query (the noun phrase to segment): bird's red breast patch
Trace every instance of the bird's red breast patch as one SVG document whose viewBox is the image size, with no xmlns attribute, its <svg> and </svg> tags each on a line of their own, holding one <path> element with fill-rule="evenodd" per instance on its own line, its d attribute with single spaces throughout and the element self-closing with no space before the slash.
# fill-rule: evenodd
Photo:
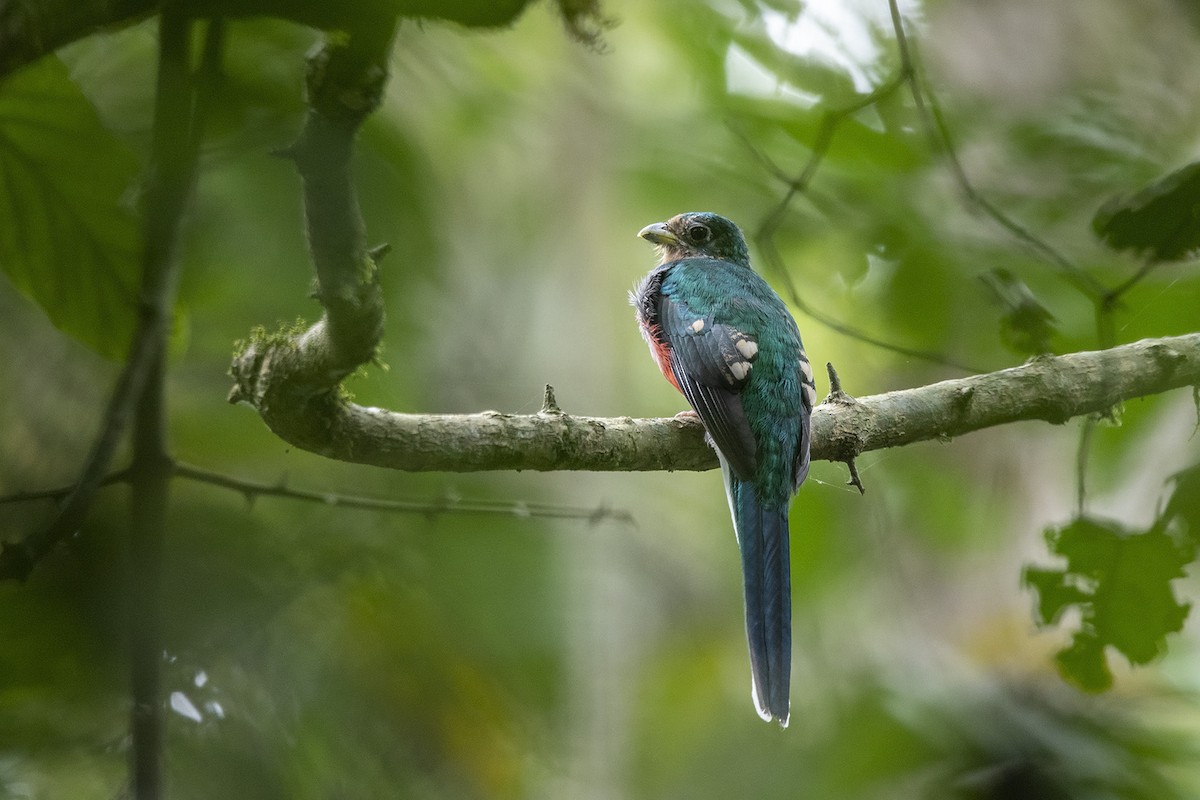
<svg viewBox="0 0 1200 800">
<path fill-rule="evenodd" d="M 682 392 L 673 371 L 672 364 L 672 352 L 670 347 L 665 341 L 660 326 L 654 325 L 648 327 L 648 339 L 652 353 L 663 375 L 678 391 Z"/>
</svg>

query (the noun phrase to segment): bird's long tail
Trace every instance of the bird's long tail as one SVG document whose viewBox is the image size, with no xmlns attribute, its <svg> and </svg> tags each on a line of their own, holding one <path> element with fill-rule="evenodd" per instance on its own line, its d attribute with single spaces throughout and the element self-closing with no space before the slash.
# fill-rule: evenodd
<svg viewBox="0 0 1200 800">
<path fill-rule="evenodd" d="M 753 696 L 759 715 L 766 720 L 776 719 L 783 728 L 787 726 L 790 707 L 791 611 L 788 510 L 786 505 L 778 509 L 766 509 L 757 496 L 752 484 L 738 478 L 726 469 L 726 485 L 742 558 L 746 623 L 753 682 Z"/>
</svg>

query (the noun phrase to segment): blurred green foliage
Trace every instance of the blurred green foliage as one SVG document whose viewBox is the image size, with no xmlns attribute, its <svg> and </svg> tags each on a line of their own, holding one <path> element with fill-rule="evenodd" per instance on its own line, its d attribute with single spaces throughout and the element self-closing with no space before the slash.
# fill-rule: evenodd
<svg viewBox="0 0 1200 800">
<path fill-rule="evenodd" d="M 134 327 L 138 273 L 138 227 L 129 197 L 140 166 L 132 152 L 104 128 L 91 105 L 56 58 L 45 58 L 6 81 L 0 100 L 0 162 L 6 213 L 0 228 L 0 265 L 15 285 L 33 297 L 56 325 L 112 359 L 124 355 Z"/>
<path fill-rule="evenodd" d="M 1184 392 L 1126 404 L 1119 426 L 1096 428 L 1083 477 L 1076 472 L 1079 426 L 1018 425 L 862 457 L 865 498 L 846 486 L 842 466 L 817 463 L 792 512 L 796 658 L 792 725 L 786 733 L 760 723 L 750 705 L 736 554 L 717 474 L 400 475 L 328 462 L 275 440 L 248 410 L 226 405 L 228 354 L 253 326 L 315 317 L 295 171 L 269 154 L 299 130 L 303 56 L 318 34 L 277 20 L 234 21 L 185 240 L 181 315 L 169 388 L 175 456 L 238 476 L 328 491 L 428 500 L 428 514 L 390 515 L 243 497 L 192 483 L 175 483 L 166 558 L 168 777 L 175 798 L 673 798 L 1162 798 L 1195 796 L 1200 649 L 1179 611 L 1197 589 L 1187 571 L 1197 522 L 1195 403 Z M 821 143 L 825 114 L 857 106 L 900 73 L 886 2 L 608 2 L 604 53 L 573 43 L 551 11 L 534 6 L 510 30 L 482 33 L 431 23 L 401 25 L 385 104 L 363 129 L 356 164 L 370 238 L 394 245 L 383 265 L 389 365 L 351 383 L 358 402 L 414 411 L 537 411 L 547 381 L 568 414 L 669 416 L 683 405 L 647 358 L 624 293 L 653 263 L 636 230 L 683 210 L 717 210 L 758 233 Z M 972 188 L 1106 289 L 1126 283 L 1142 265 L 1094 236 L 1091 220 L 1110 197 L 1129 196 L 1115 246 L 1146 250 L 1138 215 L 1162 202 L 1187 217 L 1190 197 L 1136 194 L 1191 160 L 1200 112 L 1200 31 L 1189 3 L 1153 0 L 1135 15 L 1120 1 L 992 4 L 930 0 L 902 5 L 926 81 Z M 133 316 L 136 174 L 149 137 L 155 29 L 146 23 L 85 38 L 0 85 L 0 375 L 0 493 L 70 483 L 94 434 L 115 366 Z M 774 241 L 786 270 L 753 256 L 780 291 L 874 338 L 996 370 L 1029 353 L 1099 347 L 1096 304 L 1067 276 L 969 202 L 905 85 L 840 119 L 811 183 L 781 211 Z M 85 527 L 20 586 L 0 585 L 0 798 L 119 797 L 126 764 L 125 490 L 110 488 Z M 953 368 L 883 349 L 798 315 L 810 356 L 836 364 L 848 392 L 865 395 L 961 375 Z M 1118 341 L 1196 331 L 1200 273 L 1186 261 L 1147 271 L 1108 312 Z M 628 509 L 636 524 L 454 515 L 457 498 Z M 1094 637 L 1075 679 L 1116 677 L 1113 692 L 1090 696 L 1058 680 L 1054 657 L 1072 635 L 1034 625 L 1057 617 Z M 0 531 L 13 539 L 47 521 L 49 503 L 0 504 Z M 1022 565 L 1048 559 L 1041 531 L 1053 529 L 1058 565 L 1024 572 L 1041 594 L 1022 586 Z M 1138 663 L 1160 654 L 1167 655 L 1133 674 L 1101 649 L 1110 644 Z"/>
<path fill-rule="evenodd" d="M 1087 690 L 1098 691 L 1111 687 L 1113 677 L 1105 662 L 1104 648 L 1110 645 L 1134 664 L 1148 664 L 1166 648 L 1165 636 L 1180 631 L 1191 607 L 1177 602 L 1169 582 L 1184 577 L 1184 568 L 1195 559 L 1195 547 L 1188 538 L 1170 536 L 1158 520 L 1148 531 L 1130 531 L 1115 522 L 1080 517 L 1063 527 L 1046 531 L 1050 552 L 1067 560 L 1065 569 L 1026 568 L 1024 581 L 1039 593 L 1038 622 L 1044 625 L 1057 623 L 1068 608 L 1077 606 L 1082 612 L 1081 628 L 1074 636 L 1071 646 L 1057 655 L 1063 674 Z"/>
<path fill-rule="evenodd" d="M 1153 261 L 1171 261 L 1192 257 L 1200 248 L 1200 164 L 1191 164 L 1153 183 L 1130 197 L 1119 195 L 1104 204 L 1093 219 L 1093 228 L 1099 237 L 1115 249 L 1134 251 Z"/>
</svg>

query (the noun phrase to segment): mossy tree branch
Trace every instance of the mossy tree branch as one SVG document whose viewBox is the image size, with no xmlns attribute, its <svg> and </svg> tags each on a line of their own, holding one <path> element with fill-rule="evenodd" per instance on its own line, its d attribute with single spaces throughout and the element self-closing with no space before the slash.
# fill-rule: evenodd
<svg viewBox="0 0 1200 800">
<path fill-rule="evenodd" d="M 257 396 L 234 389 L 234 394 L 254 405 L 272 430 L 293 445 L 338 460 L 410 471 L 553 470 L 635 471 L 650 470 L 705 470 L 718 467 L 713 451 L 704 444 L 701 423 L 687 418 L 646 419 L 581 417 L 565 414 L 553 407 L 532 415 L 508 415 L 492 411 L 468 415 L 402 414 L 354 405 L 330 391 L 317 402 L 288 406 L 288 392 L 264 389 Z M 856 399 L 835 396 L 818 406 L 813 413 L 813 458 L 847 462 L 864 452 L 934 439 L 946 439 L 989 427 L 1026 420 L 1041 420 L 1059 425 L 1076 416 L 1105 412 L 1123 401 L 1200 384 L 1200 332 L 1183 336 L 1144 340 L 1106 350 L 1037 358 L 1019 367 Z M 279 379 L 264 361 L 255 375 L 238 375 L 262 388 Z"/>
<path fill-rule="evenodd" d="M 303 182 L 306 229 L 318 283 L 317 296 L 325 311 L 321 320 L 305 331 L 271 336 L 255 335 L 236 358 L 231 370 L 237 382 L 229 401 L 245 400 L 260 408 L 301 410 L 291 418 L 302 428 L 311 422 L 321 426 L 339 402 L 340 381 L 372 358 L 383 334 L 383 301 L 376 261 L 382 251 L 367 249 L 364 225 L 352 182 L 351 157 L 356 130 L 379 102 L 386 77 L 386 60 L 395 22 L 393 18 L 347 36 L 332 36 L 309 58 L 306 85 L 309 108 L 299 140 L 279 154 L 293 158 Z M 302 429 L 291 435 L 304 436 Z"/>
</svg>

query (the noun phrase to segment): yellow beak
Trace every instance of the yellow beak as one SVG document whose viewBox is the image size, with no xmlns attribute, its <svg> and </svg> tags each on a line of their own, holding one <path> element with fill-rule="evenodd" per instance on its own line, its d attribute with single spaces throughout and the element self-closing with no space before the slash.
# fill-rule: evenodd
<svg viewBox="0 0 1200 800">
<path fill-rule="evenodd" d="M 638 236 L 653 243 L 663 245 L 675 245 L 679 243 L 679 239 L 666 228 L 666 223 L 658 222 L 647 226 L 639 231 Z"/>
</svg>

